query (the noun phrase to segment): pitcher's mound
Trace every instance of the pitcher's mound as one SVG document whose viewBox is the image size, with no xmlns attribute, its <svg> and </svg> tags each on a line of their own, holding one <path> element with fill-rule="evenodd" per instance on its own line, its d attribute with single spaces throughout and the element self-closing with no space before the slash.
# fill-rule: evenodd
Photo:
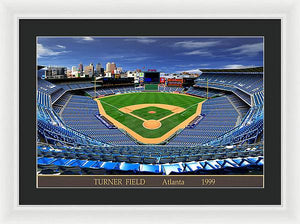
<svg viewBox="0 0 300 224">
<path fill-rule="evenodd" d="M 161 122 L 156 120 L 147 120 L 149 121 L 144 121 L 143 126 L 145 127 L 143 128 L 149 129 L 151 130 L 160 128 L 161 126 Z"/>
<path fill-rule="evenodd" d="M 150 111 L 147 113 L 154 114 L 157 112 L 155 111 Z"/>
</svg>

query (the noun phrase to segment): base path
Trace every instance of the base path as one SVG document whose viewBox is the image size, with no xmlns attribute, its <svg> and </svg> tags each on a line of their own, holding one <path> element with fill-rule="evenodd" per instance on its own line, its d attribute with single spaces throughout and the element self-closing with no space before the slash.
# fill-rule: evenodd
<svg viewBox="0 0 300 224">
<path fill-rule="evenodd" d="M 122 112 L 126 113 L 130 113 L 135 110 L 142 109 L 148 107 L 156 107 L 172 111 L 174 113 L 180 113 L 184 111 L 186 109 L 178 106 L 163 104 L 138 104 L 136 105 L 132 105 L 120 108 L 119 110 Z"/>
<path fill-rule="evenodd" d="M 130 115 L 135 117 L 145 122 L 148 121 L 130 112 L 137 110 L 149 107 L 156 107 L 168 110 L 172 112 L 174 112 L 173 113 L 158 120 L 159 122 L 165 119 L 174 115 L 175 114 L 180 113 L 186 110 L 187 109 L 178 106 L 162 104 L 139 104 L 135 105 L 132 105 L 121 108 L 118 110 L 124 113 L 130 114 Z M 152 112 L 153 113 L 157 113 L 154 111 L 149 111 L 148 113 Z"/>
<path fill-rule="evenodd" d="M 202 104 L 206 101 L 203 101 L 199 103 L 198 104 L 196 112 L 184 121 L 166 133 L 160 137 L 156 138 L 146 138 L 140 135 L 107 114 L 99 100 L 95 99 L 96 103 L 97 102 L 100 114 L 104 116 L 117 127 L 124 130 L 134 138 L 138 141 L 145 144 L 158 144 L 163 142 L 169 138 L 179 130 L 184 128 L 199 115 L 201 114 Z M 121 108 L 119 110 L 125 113 L 132 115 L 132 113 L 131 112 L 135 110 L 140 109 L 151 106 L 159 107 L 165 109 L 171 110 L 173 112 L 172 115 L 175 113 L 180 113 L 184 111 L 186 109 L 177 106 L 161 104 L 141 104 L 137 105 L 133 105 Z M 143 126 L 148 129 L 157 129 L 160 127 L 159 124 L 161 125 L 160 121 L 170 116 L 167 116 L 159 120 L 148 120 L 142 119 L 144 121 Z M 140 118 L 138 116 L 134 116 Z M 151 121 L 150 123 L 148 122 Z"/>
</svg>

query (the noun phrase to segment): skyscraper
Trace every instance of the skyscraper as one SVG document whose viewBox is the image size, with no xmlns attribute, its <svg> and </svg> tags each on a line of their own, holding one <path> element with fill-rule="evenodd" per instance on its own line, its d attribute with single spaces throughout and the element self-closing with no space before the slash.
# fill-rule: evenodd
<svg viewBox="0 0 300 224">
<path fill-rule="evenodd" d="M 82 76 L 83 74 L 83 65 L 81 62 L 78 67 L 79 76 Z"/>
<path fill-rule="evenodd" d="M 111 63 L 109 61 L 106 65 L 106 72 L 111 72 Z"/>
<path fill-rule="evenodd" d="M 72 76 L 73 78 L 78 77 L 79 71 L 76 66 L 72 66 L 72 71 L 71 69 Z"/>
<path fill-rule="evenodd" d="M 115 63 L 113 61 L 111 64 L 111 70 L 116 70 L 116 68 L 117 68 Z"/>
<path fill-rule="evenodd" d="M 106 65 L 106 72 L 111 72 L 115 70 L 116 70 L 116 65 L 113 61 L 111 64 L 109 61 Z"/>
<path fill-rule="evenodd" d="M 104 69 L 102 67 L 101 63 L 98 63 L 96 66 L 96 72 L 95 72 L 97 76 L 101 76 L 103 73 Z"/>
<path fill-rule="evenodd" d="M 76 66 L 72 66 L 72 72 L 75 73 L 73 72 L 77 71 L 77 67 Z"/>
<path fill-rule="evenodd" d="M 94 73 L 94 67 L 92 63 L 88 66 L 86 66 L 85 65 L 84 70 L 85 77 L 93 77 Z"/>
</svg>

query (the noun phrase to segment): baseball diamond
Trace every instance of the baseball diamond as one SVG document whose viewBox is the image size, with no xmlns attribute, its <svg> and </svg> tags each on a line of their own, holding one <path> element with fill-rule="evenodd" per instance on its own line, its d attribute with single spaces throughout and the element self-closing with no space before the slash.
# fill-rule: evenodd
<svg viewBox="0 0 300 224">
<path fill-rule="evenodd" d="M 141 93 L 133 93 L 118 95 L 108 96 L 96 99 L 100 113 L 104 116 L 117 127 L 124 130 L 138 141 L 145 144 L 158 144 L 163 142 L 169 138 L 179 130 L 184 128 L 196 117 L 201 114 L 201 108 L 202 104 L 205 99 L 181 94 L 154 92 L 143 92 Z"/>
<path fill-rule="evenodd" d="M 151 106 L 147 106 L 147 107 L 139 109 L 137 109 L 131 112 L 131 113 L 136 115 L 147 120 L 151 120 L 152 119 L 156 120 L 164 117 L 173 113 L 172 112 L 171 110 L 164 109 L 157 106 L 158 107 Z M 136 106 L 138 106 L 137 104 Z"/>
</svg>

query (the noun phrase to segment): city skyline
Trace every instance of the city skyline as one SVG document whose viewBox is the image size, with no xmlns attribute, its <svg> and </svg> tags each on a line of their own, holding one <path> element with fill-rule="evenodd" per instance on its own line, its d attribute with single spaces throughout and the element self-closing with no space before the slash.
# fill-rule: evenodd
<svg viewBox="0 0 300 224">
<path fill-rule="evenodd" d="M 263 37 L 176 37 L 172 38 L 168 37 L 38 37 L 37 42 L 37 61 L 39 65 L 52 66 L 63 66 L 71 69 L 73 65 L 77 67 L 81 63 L 85 66 L 91 63 L 95 65 L 100 62 L 104 69 L 108 62 L 115 62 L 118 67 L 122 67 L 124 71 L 140 69 L 156 69 L 161 72 L 169 73 L 190 72 L 194 72 L 201 68 L 238 68 L 263 66 Z"/>
</svg>

